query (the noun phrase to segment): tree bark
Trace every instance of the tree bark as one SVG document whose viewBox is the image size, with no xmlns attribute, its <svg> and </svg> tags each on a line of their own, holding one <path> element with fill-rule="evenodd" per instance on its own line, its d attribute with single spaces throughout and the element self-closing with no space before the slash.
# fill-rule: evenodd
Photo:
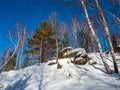
<svg viewBox="0 0 120 90">
<path fill-rule="evenodd" d="M 102 48 L 100 44 L 100 42 L 96 34 L 95 33 L 94 29 L 89 18 L 89 17 L 86 7 L 84 3 L 84 0 L 81 0 L 82 4 L 86 17 L 88 24 L 92 33 L 95 38 L 98 45 L 100 56 L 104 65 L 106 70 L 108 74 L 111 74 L 112 72 L 108 64 L 107 65 L 107 61 L 106 63 L 103 57 Z"/>
<path fill-rule="evenodd" d="M 58 40 L 56 36 L 56 63 L 58 63 Z"/>
<path fill-rule="evenodd" d="M 74 17 L 72 19 L 72 27 L 74 38 L 74 43 L 76 49 L 78 47 L 77 38 L 77 19 L 78 18 Z"/>
<path fill-rule="evenodd" d="M 42 61 L 42 40 L 41 38 L 40 45 L 40 54 L 39 65 Z"/>
<path fill-rule="evenodd" d="M 9 58 L 8 57 L 6 61 L 5 59 L 5 61 L 1 67 L 0 68 L 0 74 L 2 70 L 11 58 L 13 58 L 13 57 L 15 54 L 18 47 L 17 45 L 13 52 L 11 56 Z"/>
<path fill-rule="evenodd" d="M 104 15 L 100 6 L 98 0 L 96 0 L 96 2 L 100 16 L 104 29 L 109 43 L 111 51 L 111 55 L 112 55 L 113 62 L 115 73 L 119 73 L 118 68 L 116 61 L 115 55 L 112 43 L 110 36 L 109 28 L 108 28 Z"/>
</svg>

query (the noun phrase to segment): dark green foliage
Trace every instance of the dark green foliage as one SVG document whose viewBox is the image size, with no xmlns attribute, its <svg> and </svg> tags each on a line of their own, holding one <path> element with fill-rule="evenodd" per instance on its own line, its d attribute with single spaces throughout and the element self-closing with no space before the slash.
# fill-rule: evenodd
<svg viewBox="0 0 120 90">
<path fill-rule="evenodd" d="M 49 60 L 48 59 L 50 55 L 52 52 L 53 51 L 55 51 L 55 37 L 54 39 L 55 32 L 53 32 L 52 26 L 48 23 L 45 21 L 44 20 L 36 31 L 34 35 L 32 36 L 33 37 L 28 39 L 28 44 L 29 50 L 25 51 L 25 53 L 28 53 L 33 55 L 34 57 L 31 59 L 38 60 L 41 62 L 45 62 Z M 40 53 L 40 49 L 41 51 L 41 56 Z"/>
<path fill-rule="evenodd" d="M 120 47 L 118 47 L 118 45 L 115 35 L 112 35 L 112 44 L 115 52 L 120 52 Z"/>
<path fill-rule="evenodd" d="M 12 70 L 13 69 L 14 69 L 16 57 L 16 53 L 11 59 L 10 56 L 11 58 L 11 56 L 13 52 L 10 52 L 8 58 L 10 58 L 9 62 L 8 60 L 8 62 L 5 66 L 5 70 L 8 71 Z"/>
</svg>

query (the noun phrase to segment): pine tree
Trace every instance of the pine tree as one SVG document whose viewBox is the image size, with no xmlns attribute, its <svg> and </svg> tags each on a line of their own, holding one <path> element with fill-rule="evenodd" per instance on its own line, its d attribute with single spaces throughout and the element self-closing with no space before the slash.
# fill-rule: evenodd
<svg viewBox="0 0 120 90">
<path fill-rule="evenodd" d="M 28 53 L 35 55 L 34 56 L 33 60 L 34 59 L 39 60 L 39 63 L 48 61 L 48 58 L 50 54 L 50 52 L 53 53 L 50 51 L 54 51 L 55 47 L 55 38 L 52 36 L 56 33 L 54 33 L 52 28 L 50 24 L 45 21 L 43 21 L 40 26 L 36 31 L 32 38 L 30 39 L 28 39 L 28 44 L 29 48 Z"/>
</svg>

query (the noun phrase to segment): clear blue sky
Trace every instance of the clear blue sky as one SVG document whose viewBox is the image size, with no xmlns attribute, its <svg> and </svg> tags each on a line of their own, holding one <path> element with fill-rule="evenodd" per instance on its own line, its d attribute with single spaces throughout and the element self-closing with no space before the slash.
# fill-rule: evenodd
<svg viewBox="0 0 120 90">
<path fill-rule="evenodd" d="M 41 21 L 48 18 L 48 16 L 52 13 L 50 12 L 57 11 L 58 13 L 59 19 L 64 22 L 64 21 L 68 21 L 70 20 L 70 16 L 73 12 L 66 7 L 66 2 L 65 4 L 64 0 L 0 0 L 0 53 L 4 51 L 3 50 L 7 47 L 11 47 L 9 46 L 11 45 L 9 39 L 7 38 L 8 32 L 8 28 L 12 29 L 10 30 L 15 30 L 15 24 L 16 20 L 20 20 L 27 28 L 28 31 L 33 30 L 35 30 L 39 25 Z"/>
<path fill-rule="evenodd" d="M 70 22 L 71 16 L 71 15 L 78 14 L 76 15 L 80 17 L 78 18 L 83 18 L 84 15 L 83 14 L 81 10 L 80 12 L 80 8 L 74 7 L 74 5 L 72 7 L 67 3 L 64 1 L 71 1 L 69 0 L 0 0 L 0 55 L 6 47 L 10 48 L 11 46 L 10 40 L 7 38 L 8 34 L 8 28 L 10 28 L 14 33 L 15 27 L 15 22 L 18 20 L 22 22 L 27 28 L 27 31 L 36 30 L 36 29 L 39 25 L 41 21 L 47 19 L 51 12 L 57 11 L 58 15 L 58 20 L 64 22 Z M 91 11 L 90 14 L 94 14 L 92 9 L 90 8 L 89 8 L 90 10 L 88 11 Z M 74 4 L 73 2 L 75 0 L 71 0 L 72 2 L 72 4 Z M 106 9 L 109 7 L 107 5 Z M 106 7 L 106 4 L 104 4 L 105 5 Z"/>
</svg>

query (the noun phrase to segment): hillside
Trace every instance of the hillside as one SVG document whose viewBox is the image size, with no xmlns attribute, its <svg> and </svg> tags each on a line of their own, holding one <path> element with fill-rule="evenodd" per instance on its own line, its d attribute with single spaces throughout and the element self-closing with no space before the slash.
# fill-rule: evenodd
<svg viewBox="0 0 120 90">
<path fill-rule="evenodd" d="M 94 53 L 90 53 L 89 55 L 92 59 L 93 60 L 97 62 L 97 64 L 93 65 L 89 65 L 88 63 L 85 65 L 75 65 L 69 61 L 72 60 L 67 58 L 65 59 L 59 59 L 60 64 L 64 65 L 63 66 L 62 69 L 56 69 L 56 65 L 57 64 L 48 66 L 48 63 L 53 62 L 55 62 L 55 60 L 52 60 L 46 63 L 42 63 L 40 66 L 36 65 L 32 66 L 22 69 L 14 71 L 4 72 L 0 75 L 0 90 L 119 90 L 120 88 L 120 74 L 106 74 L 105 71 L 104 67 L 100 59 L 98 54 Z M 111 60 L 110 61 L 111 57 L 108 55 L 107 54 L 106 59 L 107 61 L 113 70 L 113 66 Z M 118 62 L 119 64 L 119 59 Z M 120 71 L 120 66 L 119 69 Z"/>
</svg>

